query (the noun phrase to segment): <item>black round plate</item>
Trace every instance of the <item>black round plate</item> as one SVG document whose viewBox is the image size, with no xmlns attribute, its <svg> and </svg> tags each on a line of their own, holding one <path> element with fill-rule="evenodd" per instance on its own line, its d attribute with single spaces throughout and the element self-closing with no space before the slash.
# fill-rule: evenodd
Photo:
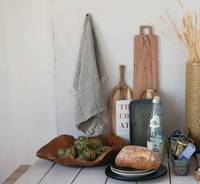
<svg viewBox="0 0 200 184">
<path fill-rule="evenodd" d="M 165 175 L 167 173 L 167 169 L 164 165 L 160 164 L 162 165 L 153 173 L 142 177 L 127 177 L 121 176 L 117 174 L 114 173 L 110 168 L 110 166 L 107 167 L 105 171 L 105 174 L 109 177 L 113 178 L 114 179 L 123 180 L 130 181 L 134 181 L 147 180 L 152 179 Z"/>
</svg>

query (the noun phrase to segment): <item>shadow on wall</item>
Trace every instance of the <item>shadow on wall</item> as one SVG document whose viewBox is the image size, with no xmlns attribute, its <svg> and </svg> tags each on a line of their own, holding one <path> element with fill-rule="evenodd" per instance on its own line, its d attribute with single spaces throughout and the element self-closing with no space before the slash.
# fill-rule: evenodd
<svg viewBox="0 0 200 184">
<path fill-rule="evenodd" d="M 181 112 L 180 104 L 178 104 L 177 100 L 173 94 L 168 94 L 168 96 L 166 92 L 162 92 L 158 93 L 160 94 L 163 107 L 163 113 L 165 126 L 166 132 L 166 137 L 167 139 L 171 132 L 177 129 L 183 128 L 181 124 L 183 124 L 182 122 L 184 119 L 184 117 L 182 117 Z M 171 108 L 166 108 L 166 107 L 170 107 Z"/>
</svg>

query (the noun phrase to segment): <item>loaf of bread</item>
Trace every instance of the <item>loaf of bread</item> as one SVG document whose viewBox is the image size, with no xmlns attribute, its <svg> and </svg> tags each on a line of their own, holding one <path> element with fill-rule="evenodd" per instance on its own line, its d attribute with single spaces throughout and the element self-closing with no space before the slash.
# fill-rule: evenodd
<svg viewBox="0 0 200 184">
<path fill-rule="evenodd" d="M 130 146 L 126 146 L 120 151 L 115 160 L 116 165 L 119 167 L 125 167 L 139 169 L 155 169 L 159 167 L 160 167 L 161 161 L 160 163 L 160 159 L 157 155 L 157 154 L 150 150 L 144 147 L 131 145 Z"/>
</svg>

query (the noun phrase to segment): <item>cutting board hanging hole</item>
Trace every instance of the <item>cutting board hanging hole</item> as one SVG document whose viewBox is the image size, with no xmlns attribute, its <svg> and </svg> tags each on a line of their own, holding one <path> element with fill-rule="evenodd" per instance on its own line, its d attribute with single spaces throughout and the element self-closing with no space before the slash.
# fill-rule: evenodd
<svg viewBox="0 0 200 184">
<path fill-rule="evenodd" d="M 151 26 L 140 26 L 140 35 L 151 35 Z"/>
</svg>

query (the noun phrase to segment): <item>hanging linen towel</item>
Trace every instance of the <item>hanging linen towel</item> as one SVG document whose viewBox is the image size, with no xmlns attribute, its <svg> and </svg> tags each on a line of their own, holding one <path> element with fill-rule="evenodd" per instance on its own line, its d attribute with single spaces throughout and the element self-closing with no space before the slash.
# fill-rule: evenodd
<svg viewBox="0 0 200 184">
<path fill-rule="evenodd" d="M 76 69 L 73 86 L 71 92 L 75 96 L 76 100 L 75 125 L 79 130 L 91 136 L 95 136 L 101 133 L 104 125 L 101 121 L 99 114 L 107 109 L 107 108 L 104 102 L 103 97 L 101 86 L 101 82 L 104 82 L 106 79 L 103 69 L 102 64 L 102 59 L 98 42 L 94 27 L 92 20 L 92 16 L 88 13 L 86 16 L 81 39 L 81 42 Z"/>
</svg>

